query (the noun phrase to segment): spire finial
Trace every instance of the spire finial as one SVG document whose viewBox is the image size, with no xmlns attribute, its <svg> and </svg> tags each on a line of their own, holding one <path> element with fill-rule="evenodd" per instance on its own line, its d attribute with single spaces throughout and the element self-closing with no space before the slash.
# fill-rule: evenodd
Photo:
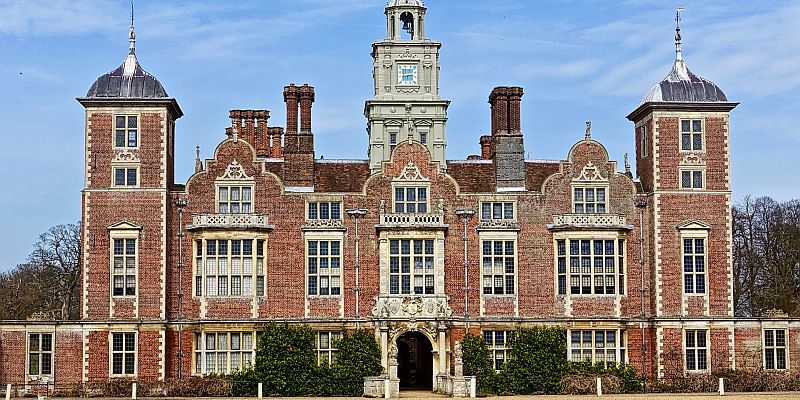
<svg viewBox="0 0 800 400">
<path fill-rule="evenodd" d="M 135 1 L 131 0 L 131 20 L 129 38 L 129 54 L 134 54 L 135 52 L 135 42 L 134 19 L 134 2 Z"/>
<path fill-rule="evenodd" d="M 676 18 L 675 16 L 676 26 L 675 42 L 676 50 L 676 61 L 683 61 L 682 55 L 681 42 L 680 25 L 679 24 L 681 19 L 679 14 L 686 9 L 682 7 L 678 7 L 676 10 Z"/>
</svg>

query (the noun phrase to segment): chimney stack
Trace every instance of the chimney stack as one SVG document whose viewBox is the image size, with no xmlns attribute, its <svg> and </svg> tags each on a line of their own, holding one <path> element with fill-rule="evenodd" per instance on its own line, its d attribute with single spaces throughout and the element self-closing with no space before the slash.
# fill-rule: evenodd
<svg viewBox="0 0 800 400">
<path fill-rule="evenodd" d="M 284 161 L 284 179 L 286 186 L 301 187 L 313 186 L 314 168 L 314 155 L 313 134 L 311 130 L 311 114 L 312 104 L 315 98 L 314 88 L 306 84 L 300 87 L 291 84 L 284 87 L 284 98 L 287 108 L 286 114 L 287 122 L 283 153 Z M 299 117 L 300 128 L 298 132 L 298 105 L 299 107 Z"/>
<path fill-rule="evenodd" d="M 481 158 L 487 160 L 494 158 L 494 149 L 493 136 L 489 135 L 484 135 L 480 137 L 481 154 Z"/>
<path fill-rule="evenodd" d="M 489 97 L 492 113 L 492 136 L 481 136 L 481 151 L 484 158 L 495 160 L 496 191 L 512 191 L 525 190 L 526 173 L 525 168 L 523 136 L 521 132 L 520 111 L 520 106 L 523 89 L 519 87 L 500 86 L 493 89 Z"/>
</svg>

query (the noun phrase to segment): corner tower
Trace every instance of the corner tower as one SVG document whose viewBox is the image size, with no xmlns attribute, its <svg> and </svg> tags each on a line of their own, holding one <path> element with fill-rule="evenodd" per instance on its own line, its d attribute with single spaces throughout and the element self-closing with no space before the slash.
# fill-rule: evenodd
<svg viewBox="0 0 800 400">
<path fill-rule="evenodd" d="M 140 67 L 135 51 L 135 37 L 132 11 L 128 55 L 119 67 L 97 78 L 85 96 L 77 99 L 86 109 L 83 205 L 83 250 L 82 315 L 83 319 L 112 320 L 153 320 L 165 318 L 166 296 L 166 257 L 169 247 L 167 240 L 168 217 L 172 208 L 168 195 L 174 180 L 174 122 L 183 115 L 176 100 L 168 96 L 160 81 Z"/>
<path fill-rule="evenodd" d="M 733 315 L 732 303 L 731 204 L 729 126 L 730 113 L 739 103 L 729 102 L 724 92 L 716 84 L 691 72 L 683 59 L 681 44 L 680 14 L 676 14 L 675 59 L 670 73 L 647 92 L 636 109 L 626 117 L 635 124 L 637 173 L 648 196 L 647 211 L 653 243 L 649 245 L 648 263 L 654 270 L 654 314 L 658 317 L 705 317 Z M 675 334 L 680 341 L 680 332 L 663 335 Z"/>
<path fill-rule="evenodd" d="M 399 142 L 410 140 L 419 142 L 429 150 L 433 161 L 438 162 L 440 169 L 445 169 L 445 135 L 446 113 L 449 102 L 439 97 L 439 50 L 442 43 L 425 38 L 425 16 L 426 8 L 421 0 L 391 0 L 385 7 L 387 38 L 373 43 L 372 56 L 374 60 L 374 98 L 365 102 L 365 115 L 368 120 L 367 132 L 369 136 L 369 165 L 373 173 L 380 170 L 382 162 L 390 159 L 392 151 Z"/>
</svg>

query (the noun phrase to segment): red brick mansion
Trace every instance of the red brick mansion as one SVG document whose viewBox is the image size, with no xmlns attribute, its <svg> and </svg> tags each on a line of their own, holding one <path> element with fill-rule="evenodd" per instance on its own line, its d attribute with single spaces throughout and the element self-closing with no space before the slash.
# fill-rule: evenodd
<svg viewBox="0 0 800 400">
<path fill-rule="evenodd" d="M 333 160 L 316 158 L 312 125 L 313 86 L 291 84 L 285 87 L 286 126 L 270 125 L 268 110 L 230 110 L 231 124 L 209 160 L 197 160 L 194 174 L 184 183 L 174 182 L 175 123 L 184 113 L 158 80 L 138 65 L 132 31 L 130 52 L 122 65 L 97 79 L 80 102 L 85 108 L 85 176 L 81 207 L 83 230 L 81 321 L 0 321 L 0 383 L 103 381 L 115 377 L 149 380 L 228 372 L 254 363 L 256 331 L 267 320 L 307 324 L 316 332 L 320 363 L 335 359 L 334 338 L 358 327 L 372 330 L 381 347 L 384 367 L 396 361 L 399 386 L 435 389 L 453 372 L 455 343 L 468 331 L 485 336 L 498 369 L 507 356 L 506 339 L 515 328 L 553 324 L 567 329 L 568 358 L 644 365 L 648 376 L 673 376 L 731 368 L 797 369 L 800 364 L 800 321 L 781 316 L 734 318 L 729 116 L 736 106 L 717 85 L 690 72 L 683 60 L 678 29 L 675 64 L 665 79 L 653 86 L 627 118 L 633 123 L 630 139 L 636 141 L 635 172 L 611 159 L 603 145 L 592 138 L 590 125 L 561 161 L 526 160 L 520 121 L 522 87 L 496 87 L 489 95 L 492 134 L 480 137 L 480 154 L 456 161 L 445 158 L 448 101 L 439 96 L 439 42 L 425 37 L 426 8 L 420 0 L 390 0 L 385 10 L 386 37 L 372 44 L 374 93 L 364 106 L 369 142 L 366 160 Z"/>
</svg>

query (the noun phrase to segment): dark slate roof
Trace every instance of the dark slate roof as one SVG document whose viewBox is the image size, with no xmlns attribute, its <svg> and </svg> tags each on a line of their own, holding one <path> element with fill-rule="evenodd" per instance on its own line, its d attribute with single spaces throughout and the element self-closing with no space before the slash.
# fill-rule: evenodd
<svg viewBox="0 0 800 400">
<path fill-rule="evenodd" d="M 713 82 L 698 76 L 691 72 L 686 66 L 683 60 L 676 60 L 670 73 L 660 82 L 652 87 L 641 100 L 640 105 L 649 102 L 671 102 L 694 103 L 721 102 L 728 102 L 727 98 L 723 91 Z"/>
<path fill-rule="evenodd" d="M 101 76 L 93 83 L 86 96 L 88 98 L 129 98 L 144 99 L 165 98 L 169 97 L 160 82 L 152 75 L 141 68 L 134 54 L 129 54 L 125 61 L 116 69 Z"/>
</svg>

